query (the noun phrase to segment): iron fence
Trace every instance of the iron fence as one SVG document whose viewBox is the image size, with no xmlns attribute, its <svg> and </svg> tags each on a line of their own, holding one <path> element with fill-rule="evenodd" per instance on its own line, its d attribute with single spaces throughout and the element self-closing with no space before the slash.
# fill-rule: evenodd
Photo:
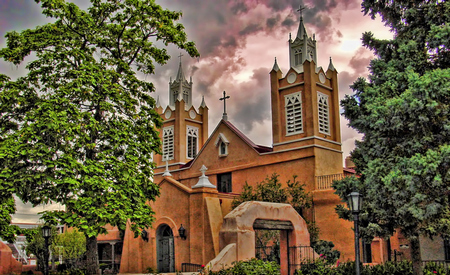
<svg viewBox="0 0 450 275">
<path fill-rule="evenodd" d="M 199 264 L 186 263 L 182 263 L 181 270 L 183 272 L 197 272 L 202 269 L 202 266 Z"/>
<path fill-rule="evenodd" d="M 430 263 L 433 263 L 437 265 L 438 266 L 440 266 L 448 270 L 450 267 L 450 261 L 440 260 L 428 260 L 426 261 L 422 261 L 422 265 L 425 266 Z"/>
<path fill-rule="evenodd" d="M 314 249 L 310 246 L 296 246 L 292 247 L 289 247 L 288 254 L 288 266 L 289 274 L 295 274 L 295 270 L 300 269 L 301 264 L 314 264 L 315 258 L 316 253 L 315 255 Z"/>
</svg>

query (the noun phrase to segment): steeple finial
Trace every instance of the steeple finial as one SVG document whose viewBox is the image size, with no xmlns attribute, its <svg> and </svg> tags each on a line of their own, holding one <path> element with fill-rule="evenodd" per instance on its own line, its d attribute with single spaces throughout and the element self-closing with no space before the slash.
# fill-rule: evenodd
<svg viewBox="0 0 450 275">
<path fill-rule="evenodd" d="M 201 107 L 205 108 L 206 106 L 205 99 L 204 101 L 204 96 L 202 96 L 202 101 L 200 107 Z"/>
<path fill-rule="evenodd" d="M 180 55 L 178 56 L 180 60 L 179 62 L 179 66 L 176 79 L 174 80 L 182 81 L 186 80 L 185 79 L 184 73 L 182 69 L 182 64 L 181 57 L 183 56 L 180 52 Z"/>
<path fill-rule="evenodd" d="M 332 62 L 332 58 L 330 56 L 330 62 L 329 63 L 328 70 L 335 71 L 336 70 Z"/>
<path fill-rule="evenodd" d="M 300 19 L 299 28 L 297 34 L 297 38 L 302 39 L 306 35 L 307 37 L 307 33 L 303 22 L 303 10 L 304 10 L 308 7 L 300 5 L 299 9 L 296 11 L 300 13 Z"/>
<path fill-rule="evenodd" d="M 277 71 L 281 70 L 280 69 L 277 63 L 277 59 L 275 56 L 275 60 L 272 70 Z"/>
<path fill-rule="evenodd" d="M 223 98 L 220 98 L 221 102 L 223 99 L 224 103 L 224 111 L 222 119 L 226 121 L 228 120 L 226 110 L 226 99 L 229 99 L 230 97 L 231 96 L 226 96 L 226 92 L 224 91 L 223 91 Z"/>
<path fill-rule="evenodd" d="M 155 106 L 158 108 L 161 106 L 160 103 L 160 98 L 158 94 Z"/>
</svg>

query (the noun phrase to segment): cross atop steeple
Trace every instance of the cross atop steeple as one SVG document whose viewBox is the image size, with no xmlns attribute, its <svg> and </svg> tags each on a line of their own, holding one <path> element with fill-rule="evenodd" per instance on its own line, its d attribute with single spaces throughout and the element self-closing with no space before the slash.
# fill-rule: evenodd
<svg viewBox="0 0 450 275">
<path fill-rule="evenodd" d="M 180 55 L 178 56 L 180 60 L 180 64 L 181 62 L 181 57 L 183 56 L 180 52 Z"/>
<path fill-rule="evenodd" d="M 300 5 L 299 8 L 300 9 L 295 10 L 300 13 L 300 19 L 302 20 L 303 15 L 302 14 L 303 10 L 304 10 L 308 7 Z"/>
<path fill-rule="evenodd" d="M 220 98 L 221 102 L 223 99 L 224 103 L 224 111 L 222 119 L 226 121 L 229 119 L 227 119 L 226 106 L 226 99 L 229 99 L 230 97 L 231 96 L 226 96 L 226 92 L 224 90 L 223 93 L 223 98 Z"/>
</svg>

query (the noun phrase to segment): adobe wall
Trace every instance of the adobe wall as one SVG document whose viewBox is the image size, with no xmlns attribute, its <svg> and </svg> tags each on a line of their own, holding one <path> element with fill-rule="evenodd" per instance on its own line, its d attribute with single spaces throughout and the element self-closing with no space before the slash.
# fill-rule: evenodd
<svg viewBox="0 0 450 275">
<path fill-rule="evenodd" d="M 303 219 L 294 209 L 291 205 L 287 204 L 272 203 L 255 201 L 248 202 L 244 202 L 224 217 L 224 221 L 219 234 L 219 241 L 221 253 L 207 265 L 207 268 L 213 271 L 217 271 L 225 266 L 231 266 L 234 261 L 249 260 L 255 257 L 255 233 L 253 226 L 256 219 L 279 221 L 290 221 L 294 229 L 282 234 L 281 246 L 280 251 L 287 251 L 287 246 L 310 246 L 309 234 L 306 223 Z M 281 274 L 287 274 L 288 270 L 286 257 L 282 256 L 281 269 Z M 286 243 L 289 239 L 289 244 Z"/>
<path fill-rule="evenodd" d="M 314 212 L 315 221 L 320 230 L 319 235 L 319 239 L 328 241 L 332 241 L 336 249 L 341 252 L 340 260 L 343 261 L 354 260 L 354 253 L 355 249 L 354 244 L 354 238 L 353 223 L 339 218 L 335 210 L 336 205 L 342 204 L 339 196 L 335 195 L 333 190 L 324 190 L 322 191 L 317 191 L 313 192 Z"/>
<path fill-rule="evenodd" d="M 22 271 L 22 264 L 15 259 L 12 255 L 12 251 L 11 250 L 6 244 L 1 241 L 0 242 L 0 274 L 20 274 Z"/>
</svg>

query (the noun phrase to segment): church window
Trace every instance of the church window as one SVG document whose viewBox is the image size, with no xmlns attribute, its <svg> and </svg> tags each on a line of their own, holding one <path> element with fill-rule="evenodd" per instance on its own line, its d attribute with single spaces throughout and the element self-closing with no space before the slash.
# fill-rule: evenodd
<svg viewBox="0 0 450 275">
<path fill-rule="evenodd" d="M 189 98 L 189 95 L 187 91 L 183 91 L 183 98 L 185 102 L 186 103 L 190 103 L 188 102 Z"/>
<path fill-rule="evenodd" d="M 187 126 L 187 158 L 193 158 L 196 156 L 198 148 L 198 128 L 190 126 Z"/>
<path fill-rule="evenodd" d="M 302 56 L 301 58 L 302 50 L 300 49 L 298 49 L 294 51 L 295 65 L 296 66 L 301 64 L 302 62 L 301 63 Z"/>
<path fill-rule="evenodd" d="M 221 133 L 220 132 L 215 142 L 215 146 L 219 147 L 218 148 L 219 157 L 224 157 L 228 155 L 228 148 L 229 142 L 225 136 Z"/>
<path fill-rule="evenodd" d="M 223 142 L 221 142 L 219 148 L 220 152 L 219 153 L 220 156 L 225 156 L 229 153 L 228 152 L 227 144 Z"/>
<path fill-rule="evenodd" d="M 178 98 L 178 91 L 174 91 L 173 94 L 173 100 L 174 104 L 175 104 Z"/>
<path fill-rule="evenodd" d="M 163 161 L 170 160 L 174 158 L 174 129 L 173 125 L 168 127 L 164 127 L 163 130 Z"/>
<path fill-rule="evenodd" d="M 301 133 L 303 132 L 302 111 L 302 103 L 301 92 L 296 92 L 298 93 L 290 94 L 285 96 L 285 101 L 286 123 L 286 135 L 291 135 Z"/>
<path fill-rule="evenodd" d="M 232 180 L 231 173 L 225 173 L 221 174 L 218 174 L 217 177 L 217 186 L 218 192 L 229 193 L 233 192 L 232 191 Z"/>
<path fill-rule="evenodd" d="M 329 105 L 328 100 L 329 102 L 328 96 L 322 93 L 318 92 L 318 112 L 319 132 L 321 133 L 329 135 L 330 134 L 329 117 Z"/>
<path fill-rule="evenodd" d="M 308 53 L 309 58 L 311 61 L 314 60 L 314 55 L 312 50 L 309 50 Z"/>
</svg>

